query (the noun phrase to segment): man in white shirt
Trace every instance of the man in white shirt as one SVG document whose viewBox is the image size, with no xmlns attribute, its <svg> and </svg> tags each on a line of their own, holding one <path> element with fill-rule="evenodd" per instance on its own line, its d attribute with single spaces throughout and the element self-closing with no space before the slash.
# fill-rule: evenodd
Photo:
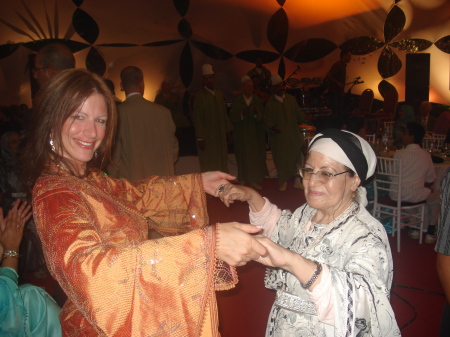
<svg viewBox="0 0 450 337">
<path fill-rule="evenodd" d="M 405 148 L 394 153 L 394 159 L 402 159 L 402 201 L 411 202 L 419 202 L 427 199 L 425 210 L 424 230 L 427 231 L 429 226 L 435 226 L 439 215 L 440 200 L 439 191 L 433 191 L 433 185 L 436 178 L 436 175 L 430 153 L 422 149 L 420 145 L 425 134 L 424 127 L 417 123 L 411 122 L 406 125 L 406 129 L 402 139 Z M 409 233 L 412 238 L 419 238 L 419 232 L 414 230 Z M 432 243 L 434 238 L 427 233 L 426 242 Z M 397 194 L 391 191 L 390 196 L 393 200 L 397 200 Z"/>
</svg>

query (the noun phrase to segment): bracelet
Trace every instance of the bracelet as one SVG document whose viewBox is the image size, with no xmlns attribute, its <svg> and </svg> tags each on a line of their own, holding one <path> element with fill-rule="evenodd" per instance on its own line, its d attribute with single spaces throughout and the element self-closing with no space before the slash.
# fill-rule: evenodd
<svg viewBox="0 0 450 337">
<path fill-rule="evenodd" d="M 309 289 L 315 281 L 316 281 L 320 274 L 322 270 L 322 264 L 316 261 L 312 261 L 316 264 L 316 269 L 314 273 L 310 279 L 305 285 L 301 284 L 304 289 Z"/>
<path fill-rule="evenodd" d="M 13 258 L 17 258 L 18 260 L 19 256 L 19 253 L 15 251 L 11 250 L 4 252 L 2 256 L 2 259 L 11 258 L 11 257 Z"/>
</svg>

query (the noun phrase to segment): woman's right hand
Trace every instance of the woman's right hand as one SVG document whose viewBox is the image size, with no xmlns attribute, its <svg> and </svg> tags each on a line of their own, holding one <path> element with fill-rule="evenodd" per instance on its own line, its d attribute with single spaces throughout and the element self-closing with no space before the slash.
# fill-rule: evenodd
<svg viewBox="0 0 450 337">
<path fill-rule="evenodd" d="M 255 190 L 246 186 L 230 184 L 224 186 L 223 191 L 219 193 L 219 197 L 224 204 L 228 207 L 236 200 L 243 201 L 247 201 L 251 207 L 254 212 L 257 212 L 261 210 L 265 203 L 265 201 L 259 193 Z"/>
<path fill-rule="evenodd" d="M 241 266 L 252 260 L 256 260 L 262 256 L 267 256 L 267 249 L 251 235 L 259 232 L 260 228 L 247 224 L 243 224 L 236 222 L 232 222 L 230 223 L 218 223 L 216 228 L 217 232 L 217 258 L 227 263 L 231 266 Z"/>
<path fill-rule="evenodd" d="M 24 226 L 25 224 L 31 216 L 31 206 L 24 200 L 21 204 L 21 199 L 17 199 L 13 205 L 6 218 L 3 217 L 3 212 L 0 207 L 0 241 L 4 247 L 5 251 L 11 250 L 18 251 L 20 243 L 22 239 Z"/>
</svg>

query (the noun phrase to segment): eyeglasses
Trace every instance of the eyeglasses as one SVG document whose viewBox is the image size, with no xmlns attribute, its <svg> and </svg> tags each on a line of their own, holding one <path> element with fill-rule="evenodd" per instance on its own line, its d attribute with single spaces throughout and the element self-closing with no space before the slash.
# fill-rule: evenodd
<svg viewBox="0 0 450 337">
<path fill-rule="evenodd" d="M 312 175 L 315 175 L 316 177 L 320 182 L 325 184 L 330 180 L 336 176 L 346 173 L 350 172 L 349 170 L 335 174 L 329 173 L 331 172 L 321 171 L 317 171 L 315 174 L 312 169 L 308 168 L 301 168 L 299 171 L 301 177 L 306 180 L 310 180 Z"/>
<path fill-rule="evenodd" d="M 40 68 L 33 68 L 32 71 L 34 74 L 41 70 L 49 68 L 50 67 L 42 67 Z"/>
</svg>

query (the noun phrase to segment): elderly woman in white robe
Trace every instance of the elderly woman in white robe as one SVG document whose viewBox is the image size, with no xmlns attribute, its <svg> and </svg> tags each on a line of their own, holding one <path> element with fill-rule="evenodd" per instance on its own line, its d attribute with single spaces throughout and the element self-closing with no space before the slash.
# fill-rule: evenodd
<svg viewBox="0 0 450 337">
<path fill-rule="evenodd" d="M 392 256 L 386 233 L 382 225 L 365 209 L 367 202 L 365 190 L 360 184 L 374 174 L 376 163 L 376 157 L 371 147 L 364 139 L 350 132 L 328 129 L 317 135 L 311 142 L 305 165 L 300 171 L 305 189 L 306 203 L 293 213 L 287 210 L 281 210 L 250 188 L 228 184 L 221 189 L 220 197 L 227 206 L 236 200 L 247 201 L 250 207 L 250 219 L 253 224 L 262 228 L 262 234 L 258 239 L 270 251 L 268 256 L 260 257 L 257 261 L 269 267 L 265 279 L 266 287 L 277 290 L 277 296 L 269 317 L 266 336 L 401 336 L 389 299 L 393 273 Z"/>
</svg>

